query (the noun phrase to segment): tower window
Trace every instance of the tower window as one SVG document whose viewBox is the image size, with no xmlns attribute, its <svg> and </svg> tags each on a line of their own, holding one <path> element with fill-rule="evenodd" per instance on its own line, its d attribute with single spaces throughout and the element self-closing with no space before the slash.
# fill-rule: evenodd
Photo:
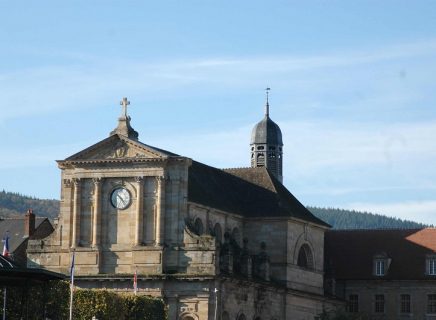
<svg viewBox="0 0 436 320">
<path fill-rule="evenodd" d="M 264 157 L 265 158 L 263 153 L 259 153 L 257 156 L 257 166 L 262 167 L 265 165 L 265 161 Z"/>
<path fill-rule="evenodd" d="M 258 145 L 257 150 L 264 150 L 264 146 L 259 146 Z"/>
</svg>

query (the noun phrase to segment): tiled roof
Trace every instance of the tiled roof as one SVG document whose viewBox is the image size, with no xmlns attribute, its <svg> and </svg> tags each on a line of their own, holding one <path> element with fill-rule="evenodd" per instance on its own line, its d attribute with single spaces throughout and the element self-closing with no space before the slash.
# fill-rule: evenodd
<svg viewBox="0 0 436 320">
<path fill-rule="evenodd" d="M 426 228 L 424 229 L 386 230 L 353 230 L 341 231 L 331 230 L 325 233 L 325 266 L 327 275 L 339 279 L 377 279 L 400 280 L 413 280 L 436 279 L 436 276 L 432 276 L 426 275 L 426 257 L 436 253 L 436 229 L 432 228 Z M 385 276 L 377 276 L 373 275 L 373 260 L 376 255 L 384 255 L 391 261 Z"/>
<path fill-rule="evenodd" d="M 324 226 L 328 226 L 327 224 L 313 215 L 265 168 L 250 168 L 228 169 L 223 170 L 211 167 L 195 161 L 189 169 L 188 194 L 188 200 L 193 202 L 225 211 L 242 215 L 246 217 L 293 217 Z"/>
<path fill-rule="evenodd" d="M 14 252 L 22 243 L 26 238 L 24 238 L 24 225 L 25 217 L 21 218 L 8 218 L 0 220 L 0 239 L 3 239 L 6 235 L 7 231 L 9 234 L 9 251 Z M 39 227 L 42 222 L 48 218 L 42 217 L 36 217 L 35 222 L 35 231 Z"/>
</svg>

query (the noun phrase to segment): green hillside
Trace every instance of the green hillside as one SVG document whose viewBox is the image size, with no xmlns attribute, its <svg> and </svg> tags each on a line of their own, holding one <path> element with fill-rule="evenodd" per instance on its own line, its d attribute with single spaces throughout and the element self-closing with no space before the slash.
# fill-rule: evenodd
<svg viewBox="0 0 436 320">
<path fill-rule="evenodd" d="M 335 229 L 366 229 L 389 228 L 418 228 L 425 227 L 425 225 L 411 221 L 407 221 L 395 218 L 388 217 L 381 215 L 364 212 L 360 212 L 340 209 L 328 208 L 308 207 L 309 210 L 316 216 L 331 225 Z M 31 207 L 36 215 L 48 217 L 52 219 L 58 216 L 59 210 L 59 200 L 44 200 L 15 193 L 3 191 L 0 192 L 0 217 L 6 218 L 19 216 L 24 214 Z"/>
<path fill-rule="evenodd" d="M 331 208 L 307 207 L 314 215 L 333 226 L 334 229 L 409 229 L 426 227 L 426 225 L 412 221 L 404 220 L 366 212 L 362 212 Z"/>
<path fill-rule="evenodd" d="M 5 190 L 0 192 L 0 217 L 6 218 L 19 216 L 25 214 L 30 207 L 36 215 L 48 217 L 52 219 L 58 216 L 59 210 L 59 200 L 44 200 L 22 195 L 17 193 L 6 192 Z"/>
</svg>

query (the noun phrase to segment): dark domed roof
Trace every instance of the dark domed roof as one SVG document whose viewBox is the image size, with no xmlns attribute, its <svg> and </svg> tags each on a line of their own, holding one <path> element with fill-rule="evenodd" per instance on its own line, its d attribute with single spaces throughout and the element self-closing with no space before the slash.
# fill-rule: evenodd
<svg viewBox="0 0 436 320">
<path fill-rule="evenodd" d="M 263 120 L 256 124 L 253 128 L 251 138 L 251 144 L 258 144 L 260 143 L 277 145 L 283 146 L 282 138 L 282 134 L 280 129 L 278 125 L 273 121 L 269 117 L 267 113 Z"/>
</svg>

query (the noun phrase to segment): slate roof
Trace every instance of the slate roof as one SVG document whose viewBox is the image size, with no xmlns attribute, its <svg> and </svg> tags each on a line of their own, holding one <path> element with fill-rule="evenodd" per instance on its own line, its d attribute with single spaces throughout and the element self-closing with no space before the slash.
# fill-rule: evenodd
<svg viewBox="0 0 436 320">
<path fill-rule="evenodd" d="M 436 253 L 436 229 L 432 228 L 425 228 L 423 229 L 383 230 L 331 230 L 325 233 L 325 266 L 327 275 L 332 276 L 337 279 L 349 280 L 353 279 L 358 280 L 382 279 L 389 280 L 427 280 L 432 279 L 436 280 L 436 276 L 432 276 L 426 275 L 426 261 L 427 255 L 431 255 Z M 385 276 L 377 276 L 373 275 L 373 260 L 376 255 L 385 255 L 392 260 Z"/>
<path fill-rule="evenodd" d="M 13 252 L 28 238 L 24 238 L 24 223 L 25 219 L 24 216 L 21 218 L 10 218 L 0 219 L 0 239 L 3 239 L 6 235 L 7 232 L 9 232 L 9 252 Z M 49 219 L 44 217 L 35 217 L 35 230 L 40 226 L 43 221 Z M 3 245 L 1 248 L 3 249 Z"/>
<path fill-rule="evenodd" d="M 254 127 L 252 131 L 251 138 L 251 144 L 260 143 L 266 144 L 283 145 L 282 138 L 282 134 L 279 126 L 273 121 L 272 121 L 268 115 L 264 115 L 266 116 L 258 123 Z"/>
<path fill-rule="evenodd" d="M 223 170 L 211 167 L 195 161 L 193 161 L 192 165 L 189 169 L 188 192 L 188 200 L 200 204 L 247 217 L 292 217 L 297 218 L 323 226 L 329 227 L 329 225 L 316 217 L 303 206 L 270 172 L 265 168 L 249 168 L 227 169 Z"/>
<path fill-rule="evenodd" d="M 20 266 L 13 261 L 7 258 L 0 254 L 0 284 L 4 285 L 19 286 L 24 284 L 24 283 L 28 284 L 28 281 L 39 281 L 58 280 L 65 279 L 65 275 L 57 273 L 43 269 L 37 268 L 29 268 Z"/>
</svg>

